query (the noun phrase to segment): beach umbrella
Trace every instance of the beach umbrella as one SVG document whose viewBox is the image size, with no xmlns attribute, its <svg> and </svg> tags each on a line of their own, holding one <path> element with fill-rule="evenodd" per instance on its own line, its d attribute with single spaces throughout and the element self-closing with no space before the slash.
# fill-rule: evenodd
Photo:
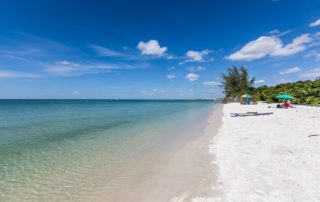
<svg viewBox="0 0 320 202">
<path fill-rule="evenodd" d="M 250 98 L 252 97 L 248 94 L 245 94 L 240 97 L 244 98 Z"/>
<path fill-rule="evenodd" d="M 276 97 L 276 98 L 281 99 L 293 99 L 294 97 L 290 95 L 286 94 L 281 94 L 277 96 Z"/>
</svg>

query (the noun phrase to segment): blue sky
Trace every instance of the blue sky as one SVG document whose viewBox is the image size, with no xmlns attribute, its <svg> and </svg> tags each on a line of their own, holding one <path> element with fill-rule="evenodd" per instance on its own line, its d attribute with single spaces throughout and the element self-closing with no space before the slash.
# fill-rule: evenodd
<svg viewBox="0 0 320 202">
<path fill-rule="evenodd" d="M 301 80 L 313 79 L 320 76 L 320 0 L 252 0 L 242 1 L 204 0 L 200 1 L 192 0 L 179 1 L 159 0 L 148 0 L 133 1 L 129 0 L 89 1 L 29 0 L 31 1 L 3 0 L 0 4 L 0 98 L 132 98 L 137 99 L 180 98 L 184 99 L 195 98 L 216 98 L 224 96 L 219 86 L 221 73 L 233 65 L 243 65 L 248 68 L 251 75 L 256 77 L 256 85 L 274 85 L 280 83 Z"/>
</svg>

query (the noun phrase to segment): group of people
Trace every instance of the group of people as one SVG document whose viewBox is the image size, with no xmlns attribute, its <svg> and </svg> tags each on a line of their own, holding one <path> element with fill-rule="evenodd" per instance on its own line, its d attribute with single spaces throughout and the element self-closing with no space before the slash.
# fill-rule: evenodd
<svg viewBox="0 0 320 202">
<path fill-rule="evenodd" d="M 247 99 L 241 99 L 240 104 L 246 105 L 250 105 L 251 104 L 251 100 L 246 98 Z"/>
</svg>

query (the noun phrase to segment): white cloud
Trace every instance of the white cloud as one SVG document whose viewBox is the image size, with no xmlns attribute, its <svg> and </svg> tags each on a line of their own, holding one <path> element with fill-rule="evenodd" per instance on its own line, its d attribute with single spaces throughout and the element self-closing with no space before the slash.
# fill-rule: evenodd
<svg viewBox="0 0 320 202">
<path fill-rule="evenodd" d="M 80 92 L 76 90 L 77 91 L 74 91 L 71 93 L 77 95 L 80 94 Z"/>
<path fill-rule="evenodd" d="M 4 70 L 0 70 L 0 78 L 36 78 L 41 76 L 37 74 L 23 72 L 19 71 L 12 71 Z"/>
<path fill-rule="evenodd" d="M 268 56 L 287 56 L 295 54 L 302 51 L 307 48 L 305 44 L 312 42 L 312 40 L 309 34 L 304 34 L 294 39 L 291 43 L 283 46 L 281 39 L 276 36 L 262 36 L 255 40 L 248 43 L 244 46 L 238 51 L 226 57 L 226 59 L 233 60 L 239 60 L 250 61 L 262 58 Z"/>
<path fill-rule="evenodd" d="M 206 70 L 206 67 L 202 66 L 189 66 L 191 67 L 187 67 L 186 69 L 192 72 L 201 71 Z"/>
<path fill-rule="evenodd" d="M 278 73 L 281 75 L 290 74 L 299 72 L 300 71 L 302 70 L 298 67 L 291 67 L 293 68 L 289 68 L 281 72 Z"/>
<path fill-rule="evenodd" d="M 282 44 L 280 39 L 274 36 L 262 36 L 257 39 L 248 43 L 239 50 L 239 51 L 232 54 L 226 57 L 226 59 L 233 60 L 242 60 L 249 61 L 262 58 L 266 56 L 276 50 L 282 47 Z"/>
<path fill-rule="evenodd" d="M 319 78 L 320 76 L 320 68 L 315 68 L 304 72 L 299 75 L 301 78 Z"/>
<path fill-rule="evenodd" d="M 191 50 L 186 52 L 186 56 L 190 59 L 186 60 L 189 62 L 200 62 L 204 61 L 204 56 L 208 55 L 211 52 L 207 49 L 201 51 L 197 51 Z"/>
<path fill-rule="evenodd" d="M 266 81 L 264 80 L 260 79 L 262 80 L 255 80 L 255 82 L 253 83 L 257 84 L 264 83 Z"/>
<path fill-rule="evenodd" d="M 159 42 L 156 40 L 150 40 L 147 42 L 140 41 L 137 46 L 137 47 L 141 52 L 142 55 L 154 55 L 160 57 L 162 57 L 165 53 L 167 51 L 167 47 L 160 47 Z"/>
<path fill-rule="evenodd" d="M 168 79 L 174 79 L 176 76 L 173 74 L 167 74 L 166 77 Z"/>
<path fill-rule="evenodd" d="M 200 76 L 196 74 L 192 73 L 190 73 L 188 74 L 184 77 L 190 81 L 190 82 L 194 82 L 194 81 L 198 80 L 198 79 Z"/>
<path fill-rule="evenodd" d="M 93 45 L 89 45 L 89 47 L 93 49 L 96 52 L 98 52 L 96 53 L 100 55 L 98 56 L 110 57 L 121 56 L 122 54 L 122 53 L 106 48 L 101 46 L 95 45 L 91 44 Z"/>
<path fill-rule="evenodd" d="M 295 54 L 302 51 L 306 49 L 305 43 L 310 43 L 312 40 L 309 34 L 304 34 L 296 38 L 290 43 L 284 46 L 279 49 L 277 49 L 270 54 L 273 56 L 287 56 Z"/>
<path fill-rule="evenodd" d="M 206 86 L 220 86 L 221 84 L 221 83 L 213 81 L 206 81 L 208 82 L 203 82 L 203 85 Z"/>
<path fill-rule="evenodd" d="M 313 27 L 320 26 L 320 19 L 319 19 L 315 21 L 308 26 Z"/>
<path fill-rule="evenodd" d="M 0 59 L 4 66 L 5 64 L 7 70 L 13 70 L 10 72 L 2 72 L 2 77 L 10 78 L 17 77 L 35 77 L 42 76 L 40 77 L 61 76 L 73 76 L 96 73 L 104 73 L 114 71 L 130 69 L 136 69 L 147 68 L 150 64 L 145 60 L 143 56 L 135 54 L 131 55 L 122 49 L 120 53 L 95 45 L 87 46 L 89 47 L 99 49 L 102 55 L 117 55 L 122 54 L 120 60 L 113 62 L 105 62 L 96 58 L 90 58 L 84 57 L 81 50 L 66 46 L 57 42 L 33 36 L 22 34 L 24 36 L 15 36 L 19 43 L 15 40 L 4 44 L 0 48 Z M 138 59 L 130 59 L 135 56 Z M 39 68 L 36 70 L 33 68 Z M 71 61 L 69 55 L 72 59 Z"/>
</svg>

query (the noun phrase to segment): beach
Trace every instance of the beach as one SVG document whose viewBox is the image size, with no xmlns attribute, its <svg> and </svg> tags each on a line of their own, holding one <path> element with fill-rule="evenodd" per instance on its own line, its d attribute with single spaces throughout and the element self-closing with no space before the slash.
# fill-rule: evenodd
<svg viewBox="0 0 320 202">
<path fill-rule="evenodd" d="M 0 199 L 4 201 L 99 201 L 180 202 L 287 201 L 319 201 L 320 172 L 317 170 L 320 166 L 320 107 L 298 106 L 288 109 L 277 109 L 275 104 L 242 105 L 235 103 L 223 105 L 205 101 L 73 101 L 36 101 L 1 101 L 1 137 L 0 146 L 1 164 Z M 231 117 L 229 113 L 244 113 L 249 112 L 274 112 L 269 115 L 238 117 Z"/>
<path fill-rule="evenodd" d="M 64 0 L 0 0 L 0 202 L 320 202 L 320 0 L 237 0 L 230 1 L 216 0 L 198 0 L 176 1 L 154 0 L 94 0 L 90 1 Z"/>
<path fill-rule="evenodd" d="M 217 184 L 213 186 L 214 192 L 219 196 L 206 201 L 235 201 L 239 202 L 260 201 L 320 201 L 320 174 L 319 170 L 320 166 L 320 108 L 316 107 L 295 105 L 295 108 L 285 109 L 280 109 L 274 108 L 277 104 L 272 104 L 258 103 L 258 105 L 241 105 L 237 103 L 223 105 L 223 123 L 218 133 L 213 139 L 210 146 L 210 151 L 215 157 L 213 163 L 217 168 Z M 253 112 L 274 112 L 270 115 L 242 117 L 231 117 L 229 113 L 244 113 L 248 111 Z"/>
</svg>

